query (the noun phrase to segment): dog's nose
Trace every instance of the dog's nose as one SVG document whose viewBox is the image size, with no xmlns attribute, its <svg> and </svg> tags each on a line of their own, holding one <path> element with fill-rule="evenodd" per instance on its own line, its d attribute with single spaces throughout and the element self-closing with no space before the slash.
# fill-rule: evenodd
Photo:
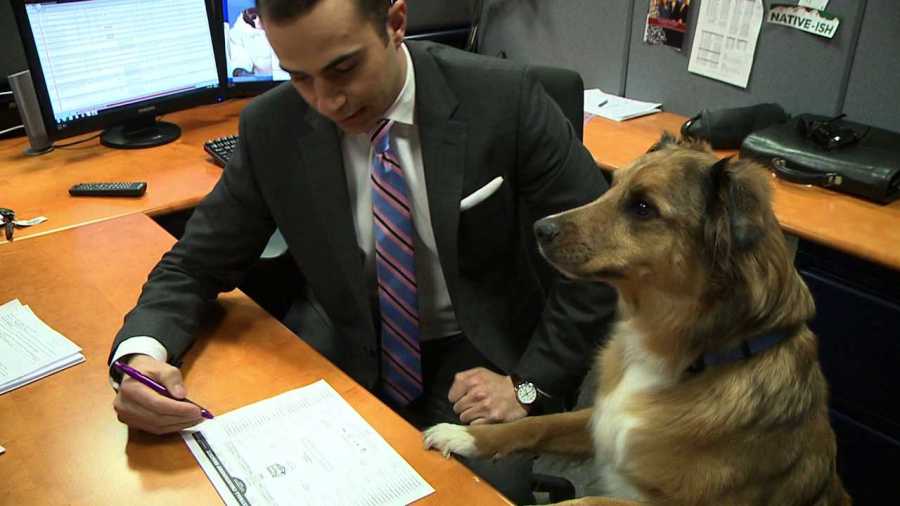
<svg viewBox="0 0 900 506">
<path fill-rule="evenodd" d="M 538 221 L 534 224 L 534 232 L 539 242 L 543 244 L 550 244 L 559 234 L 560 230 L 558 225 L 553 220 L 545 218 Z"/>
</svg>

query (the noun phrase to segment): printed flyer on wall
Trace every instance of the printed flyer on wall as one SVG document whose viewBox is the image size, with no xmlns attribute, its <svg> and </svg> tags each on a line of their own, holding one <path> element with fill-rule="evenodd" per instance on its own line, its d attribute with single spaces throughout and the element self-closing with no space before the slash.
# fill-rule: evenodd
<svg viewBox="0 0 900 506">
<path fill-rule="evenodd" d="M 745 88 L 748 84 L 764 13 L 762 0 L 706 0 L 700 4 L 700 10 L 693 40 L 688 71 Z"/>
</svg>

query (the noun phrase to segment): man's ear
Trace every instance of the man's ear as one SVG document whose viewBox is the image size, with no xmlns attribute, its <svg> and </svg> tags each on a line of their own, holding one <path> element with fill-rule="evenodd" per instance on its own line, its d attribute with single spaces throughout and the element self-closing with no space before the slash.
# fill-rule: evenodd
<svg viewBox="0 0 900 506">
<path fill-rule="evenodd" d="M 407 6 L 405 0 L 396 0 L 388 7 L 387 27 L 390 43 L 397 47 L 403 42 L 407 27 Z"/>
<path fill-rule="evenodd" d="M 708 169 L 708 188 L 707 215 L 708 219 L 705 229 L 706 243 L 709 247 L 713 262 L 720 265 L 729 264 L 733 257 L 749 250 L 764 236 L 766 215 L 764 210 L 768 200 L 767 181 L 754 171 L 753 163 L 744 161 L 735 161 L 729 157 L 718 161 Z"/>
</svg>

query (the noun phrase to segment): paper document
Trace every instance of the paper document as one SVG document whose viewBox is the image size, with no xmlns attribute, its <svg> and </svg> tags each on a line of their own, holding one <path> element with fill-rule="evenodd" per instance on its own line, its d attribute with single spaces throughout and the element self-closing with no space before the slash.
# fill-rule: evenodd
<svg viewBox="0 0 900 506">
<path fill-rule="evenodd" d="M 81 348 L 48 326 L 35 315 L 28 306 L 23 305 L 17 298 L 0 306 L 0 395 L 66 368 L 84 361 Z"/>
<path fill-rule="evenodd" d="M 615 95 L 607 94 L 598 89 L 589 89 L 584 91 L 584 111 L 591 114 L 600 116 L 617 121 L 621 121 L 649 114 L 652 114 L 660 111 L 661 104 L 635 100 Z"/>
<path fill-rule="evenodd" d="M 219 416 L 181 433 L 188 446 L 223 500 L 228 505 L 279 506 L 296 505 L 405 505 L 433 493 L 433 489 L 327 382 L 321 380 L 311 385 L 296 389 Z"/>
<path fill-rule="evenodd" d="M 695 34 L 693 40 L 688 71 L 728 83 L 744 88 L 748 85 L 763 17 L 763 0 L 706 0 L 700 4 L 700 11 Z"/>
</svg>

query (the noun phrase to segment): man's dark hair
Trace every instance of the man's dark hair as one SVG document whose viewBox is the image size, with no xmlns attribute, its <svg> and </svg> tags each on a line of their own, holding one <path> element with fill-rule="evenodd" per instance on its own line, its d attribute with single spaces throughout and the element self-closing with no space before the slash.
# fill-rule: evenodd
<svg viewBox="0 0 900 506">
<path fill-rule="evenodd" d="M 320 0 L 256 0 L 256 5 L 263 19 L 277 23 L 293 20 L 305 14 L 318 4 Z M 362 17 L 372 23 L 380 37 L 386 41 L 387 37 L 385 30 L 387 21 L 388 7 L 393 3 L 389 0 L 351 0 L 356 3 L 358 11 Z"/>
</svg>

